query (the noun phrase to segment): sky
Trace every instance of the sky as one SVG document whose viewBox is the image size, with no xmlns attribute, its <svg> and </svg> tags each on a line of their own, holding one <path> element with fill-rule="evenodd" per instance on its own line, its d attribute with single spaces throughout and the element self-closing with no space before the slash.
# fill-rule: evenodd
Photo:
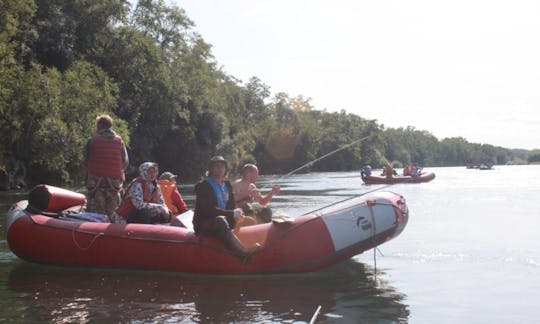
<svg viewBox="0 0 540 324">
<path fill-rule="evenodd" d="M 440 1 L 424 0 L 369 1 L 361 0 L 170 0 L 168 4 L 181 7 L 195 24 L 194 28 L 211 47 L 217 64 L 228 74 L 246 82 L 254 75 L 271 88 L 272 95 L 283 91 L 291 97 L 302 96 L 309 99 L 315 110 L 345 111 L 367 119 L 375 119 L 386 127 L 412 127 L 430 132 L 440 140 L 447 137 L 463 137 L 469 142 L 513 148 L 531 149 L 540 148 L 540 21 L 540 0 L 491 1 L 467 0 Z"/>
</svg>

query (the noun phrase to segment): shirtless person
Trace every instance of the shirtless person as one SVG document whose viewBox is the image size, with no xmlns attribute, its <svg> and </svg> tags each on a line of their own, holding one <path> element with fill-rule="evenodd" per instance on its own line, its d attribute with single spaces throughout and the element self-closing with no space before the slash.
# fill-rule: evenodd
<svg viewBox="0 0 540 324">
<path fill-rule="evenodd" d="M 280 185 L 274 185 L 271 190 L 264 197 L 254 183 L 258 179 L 259 173 L 257 166 L 253 164 L 245 164 L 242 169 L 241 174 L 241 179 L 236 180 L 233 184 L 233 190 L 236 206 L 241 208 L 247 203 L 256 202 L 265 207 L 272 199 L 272 197 L 280 192 Z"/>
</svg>

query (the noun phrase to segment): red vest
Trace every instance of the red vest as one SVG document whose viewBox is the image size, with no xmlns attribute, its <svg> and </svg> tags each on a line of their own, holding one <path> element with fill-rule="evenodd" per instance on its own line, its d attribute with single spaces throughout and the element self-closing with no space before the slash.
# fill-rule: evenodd
<svg viewBox="0 0 540 324">
<path fill-rule="evenodd" d="M 120 136 L 116 135 L 113 137 L 107 137 L 96 134 L 94 134 L 90 145 L 89 159 L 86 165 L 87 170 L 89 174 L 98 177 L 103 177 L 125 181 L 123 161 L 123 142 Z"/>
<path fill-rule="evenodd" d="M 152 194 L 145 182 L 141 177 L 137 177 L 128 185 L 126 189 L 125 194 L 120 205 L 116 208 L 115 212 L 124 219 L 127 219 L 130 214 L 136 209 L 132 202 L 129 193 L 129 191 L 132 185 L 137 182 L 140 183 L 143 191 L 143 201 L 150 203 L 157 203 L 159 198 L 158 192 L 158 188 L 157 184 L 155 189 Z"/>
</svg>

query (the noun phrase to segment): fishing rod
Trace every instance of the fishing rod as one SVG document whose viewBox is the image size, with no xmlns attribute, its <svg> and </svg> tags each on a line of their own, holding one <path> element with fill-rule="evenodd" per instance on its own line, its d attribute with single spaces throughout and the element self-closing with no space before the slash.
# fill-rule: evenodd
<svg viewBox="0 0 540 324">
<path fill-rule="evenodd" d="M 307 167 L 312 165 L 321 160 L 338 152 L 348 148 L 367 139 L 376 134 L 372 134 L 361 138 L 348 144 L 342 146 L 324 155 L 301 166 L 278 178 L 277 180 L 284 179 L 301 170 Z M 311 214 L 316 212 L 327 208 L 331 206 L 339 204 L 358 197 L 360 196 L 355 195 L 329 205 L 324 206 L 308 213 Z M 380 190 L 393 186 L 396 183 L 391 183 L 365 192 L 360 195 L 361 196 Z M 377 268 L 376 259 L 376 251 L 382 254 L 378 248 L 374 247 L 374 253 L 373 255 L 374 261 L 375 277 L 376 275 Z M 320 310 L 321 306 L 320 305 L 317 309 L 310 322 L 310 324 L 314 322 Z M 375 150 L 378 155 L 383 158 L 388 165 L 390 165 L 390 163 L 379 150 Z M 266 185 L 262 187 L 263 189 Z"/>
<path fill-rule="evenodd" d="M 348 148 L 369 138 L 377 134 L 374 133 L 361 138 L 348 144 L 342 146 L 322 156 L 303 165 L 293 170 L 288 173 L 277 178 L 276 180 L 281 180 L 287 178 L 297 172 L 307 167 L 312 165 L 321 160 L 338 152 Z M 267 184 L 262 186 L 260 189 L 263 189 L 268 187 L 269 185 Z"/>
<path fill-rule="evenodd" d="M 332 206 L 337 205 L 352 199 L 359 197 L 358 195 L 354 195 L 333 203 L 319 208 L 309 212 L 309 214 L 311 214 L 327 208 Z M 394 183 L 390 184 L 389 184 L 375 188 L 375 189 L 364 192 L 359 196 L 361 196 L 384 189 L 391 187 L 392 186 L 396 184 Z"/>
<path fill-rule="evenodd" d="M 320 157 L 303 165 L 300 167 L 291 171 L 278 179 L 282 179 L 286 178 L 299 171 L 327 157 L 347 148 L 356 144 L 376 134 L 371 134 L 360 139 L 343 146 Z M 346 198 L 340 201 L 330 204 L 309 212 L 309 214 L 313 214 L 319 211 L 327 208 L 331 206 L 337 205 L 353 199 L 359 197 L 358 195 L 354 195 Z M 396 184 L 392 183 L 364 192 L 359 196 L 362 196 L 377 191 L 388 188 Z M 377 262 L 376 258 L 377 250 L 382 256 L 382 252 L 376 247 L 374 247 L 373 250 L 374 274 L 376 278 L 377 270 Z M 388 165 L 391 165 L 390 161 L 382 154 L 379 150 L 375 149 L 376 154 Z M 321 306 L 319 306 L 312 319 L 310 323 L 314 323 L 314 320 L 317 316 Z"/>
<path fill-rule="evenodd" d="M 301 166 L 295 169 L 284 175 L 277 178 L 277 180 L 284 179 L 301 170 L 307 167 L 312 165 L 321 160 L 338 152 L 348 148 L 369 138 L 377 134 L 371 134 L 350 143 L 342 146 L 324 155 Z M 334 205 L 339 204 L 358 197 L 357 195 L 355 195 L 342 200 L 323 207 L 317 209 L 310 212 L 310 213 L 314 213 L 321 210 Z M 393 186 L 395 184 L 388 184 L 369 191 L 364 192 L 360 196 L 361 196 Z M 389 165 L 389 162 L 379 150 L 375 150 L 378 155 L 381 156 Z M 261 189 L 267 188 L 268 184 L 261 186 Z"/>
<path fill-rule="evenodd" d="M 380 159 L 384 160 L 383 163 L 384 161 L 386 165 L 391 165 L 391 162 L 377 149 L 374 150 L 377 155 L 378 155 Z"/>
<path fill-rule="evenodd" d="M 374 136 L 376 134 L 372 134 L 367 136 L 366 136 L 350 143 L 342 146 L 341 147 L 322 156 L 303 165 L 278 178 L 279 179 L 277 180 L 286 178 L 299 171 L 307 167 L 312 165 L 321 160 L 336 153 L 352 146 L 365 140 L 370 137 Z"/>
</svg>

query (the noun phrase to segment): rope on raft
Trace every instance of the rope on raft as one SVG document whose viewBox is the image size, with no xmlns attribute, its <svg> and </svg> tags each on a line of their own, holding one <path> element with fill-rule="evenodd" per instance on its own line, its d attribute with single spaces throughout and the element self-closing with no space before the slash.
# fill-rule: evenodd
<svg viewBox="0 0 540 324">
<path fill-rule="evenodd" d="M 82 251 L 87 251 L 94 243 L 99 237 L 104 236 L 104 233 L 102 232 L 95 234 L 95 235 L 87 247 L 82 247 L 77 241 L 75 237 L 75 233 L 77 232 L 76 228 L 73 228 L 72 233 L 72 239 L 76 247 L 80 249 Z"/>
</svg>

